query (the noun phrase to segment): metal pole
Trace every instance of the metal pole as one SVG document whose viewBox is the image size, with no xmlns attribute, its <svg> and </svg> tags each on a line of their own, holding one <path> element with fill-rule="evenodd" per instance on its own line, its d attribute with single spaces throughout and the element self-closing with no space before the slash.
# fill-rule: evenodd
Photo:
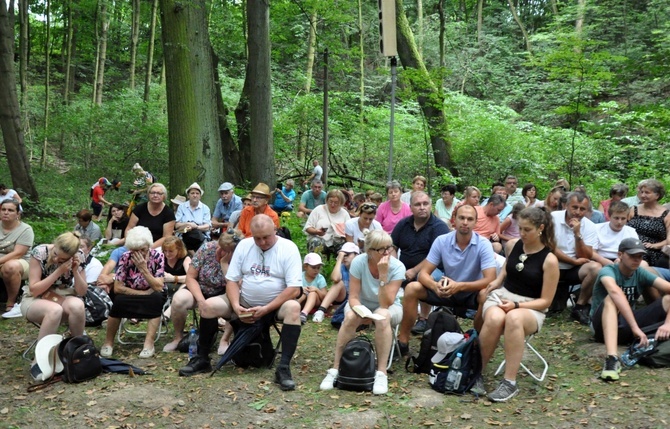
<svg viewBox="0 0 670 429">
<path fill-rule="evenodd" d="M 323 106 L 323 139 L 322 170 L 323 168 L 322 180 L 324 188 L 327 188 L 328 168 L 328 150 L 329 144 L 328 140 L 329 134 L 328 130 L 329 108 L 329 98 L 328 75 L 328 51 L 327 47 L 324 51 L 324 84 L 323 88 L 324 93 Z"/>
<path fill-rule="evenodd" d="M 394 55 L 391 59 L 391 97 L 390 120 L 390 132 L 389 153 L 388 176 L 388 181 L 391 181 L 393 178 L 393 155 L 394 133 L 394 122 L 395 100 L 396 76 L 397 59 Z"/>
</svg>

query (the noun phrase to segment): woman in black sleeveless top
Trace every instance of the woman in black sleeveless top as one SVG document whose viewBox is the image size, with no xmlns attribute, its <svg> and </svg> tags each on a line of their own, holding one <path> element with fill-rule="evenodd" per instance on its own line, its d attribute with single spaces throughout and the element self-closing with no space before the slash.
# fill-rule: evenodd
<svg viewBox="0 0 670 429">
<path fill-rule="evenodd" d="M 501 334 L 505 336 L 504 346 L 506 363 L 503 382 L 488 396 L 492 401 L 503 402 L 515 396 L 519 390 L 515 380 L 525 348 L 524 343 L 526 336 L 539 332 L 544 320 L 546 311 L 551 304 L 557 287 L 559 275 L 558 260 L 552 252 L 555 246 L 553 223 L 550 215 L 538 208 L 526 208 L 518 214 L 518 224 L 521 239 L 508 242 L 506 246 L 507 260 L 496 280 L 489 285 L 480 295 L 486 295 L 482 308 L 484 322 L 479 336 L 482 359 L 482 374 L 490 360 L 500 339 Z"/>
</svg>

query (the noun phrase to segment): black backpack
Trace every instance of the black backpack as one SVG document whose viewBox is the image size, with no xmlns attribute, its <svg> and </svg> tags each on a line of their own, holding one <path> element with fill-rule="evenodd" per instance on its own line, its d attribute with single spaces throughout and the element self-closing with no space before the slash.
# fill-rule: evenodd
<svg viewBox="0 0 670 429">
<path fill-rule="evenodd" d="M 267 368 L 272 367 L 276 355 L 276 351 L 272 343 L 270 332 L 270 326 L 266 324 L 261 331 L 250 343 L 246 345 L 235 354 L 232 359 L 236 366 L 243 368 L 253 367 L 258 368 Z M 238 333 L 237 323 L 232 323 L 236 334 Z"/>
<path fill-rule="evenodd" d="M 366 336 L 358 336 L 347 343 L 343 350 L 339 366 L 339 373 L 337 378 L 336 385 L 339 389 L 355 391 L 372 391 L 376 372 L 376 354 L 372 343 Z"/>
<path fill-rule="evenodd" d="M 65 339 L 59 344 L 59 355 L 64 367 L 62 378 L 66 383 L 77 383 L 95 378 L 102 373 L 102 367 L 98 350 L 90 337 L 82 335 Z"/>
<path fill-rule="evenodd" d="M 85 308 L 85 315 L 86 319 L 85 326 L 90 327 L 100 326 L 102 322 L 106 320 L 112 307 L 113 303 L 108 294 L 102 289 L 94 285 L 88 285 L 87 293 L 82 299 L 84 300 Z"/>
<path fill-rule="evenodd" d="M 639 363 L 642 365 L 648 366 L 653 368 L 670 367 L 670 341 L 666 340 L 666 341 L 659 342 L 657 341 L 652 351 L 648 355 L 644 356 L 639 359 Z"/>
<path fill-rule="evenodd" d="M 408 372 L 419 373 L 430 373 L 432 366 L 431 360 L 437 351 L 437 342 L 440 336 L 446 332 L 452 332 L 461 333 L 463 332 L 455 316 L 445 309 L 439 308 L 430 314 L 427 320 L 427 327 L 422 336 L 419 354 L 411 357 L 407 359 L 405 367 Z"/>
<path fill-rule="evenodd" d="M 464 334 L 466 341 L 459 346 L 438 363 L 433 363 L 429 378 L 429 382 L 432 388 L 440 393 L 451 394 L 463 394 L 469 391 L 471 387 L 475 384 L 476 379 L 481 375 L 482 364 L 478 337 L 476 329 L 470 329 Z M 457 386 L 452 386 L 447 382 L 454 362 L 460 352 L 461 363 L 459 369 L 454 369 L 456 377 L 459 380 Z"/>
</svg>

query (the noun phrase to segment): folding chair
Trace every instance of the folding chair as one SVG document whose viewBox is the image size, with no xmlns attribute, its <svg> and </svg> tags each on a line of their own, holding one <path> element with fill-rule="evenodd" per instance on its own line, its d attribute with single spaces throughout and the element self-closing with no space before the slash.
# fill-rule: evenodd
<svg viewBox="0 0 670 429">
<path fill-rule="evenodd" d="M 393 361 L 393 359 L 396 352 L 399 357 L 401 357 L 401 353 L 397 338 L 400 324 L 399 326 L 399 324 L 393 328 L 393 336 L 391 349 L 389 355 L 389 357 L 387 367 L 387 371 L 391 368 Z"/>
<path fill-rule="evenodd" d="M 532 371 L 522 361 L 519 366 L 529 375 L 537 381 L 541 382 L 545 379 L 549 366 L 545 359 L 530 343 L 534 337 L 534 335 L 529 335 L 525 340 L 525 345 L 528 350 L 535 354 L 535 355 L 543 365 L 543 369 L 541 375 L 538 375 Z M 506 364 L 506 360 L 503 360 L 498 368 L 495 373 L 496 376 L 502 372 Z"/>
<path fill-rule="evenodd" d="M 116 341 L 120 344 L 142 344 L 147 333 L 146 330 L 135 329 L 130 326 L 130 321 L 126 318 L 122 318 L 116 336 Z M 169 307 L 172 299 L 168 298 L 165 303 L 161 311 L 161 318 L 154 342 L 158 342 L 162 334 L 167 334 L 169 325 L 166 321 L 167 320 L 163 314 Z M 139 339 L 135 341 L 129 340 L 123 340 L 124 337 L 135 336 Z"/>
</svg>

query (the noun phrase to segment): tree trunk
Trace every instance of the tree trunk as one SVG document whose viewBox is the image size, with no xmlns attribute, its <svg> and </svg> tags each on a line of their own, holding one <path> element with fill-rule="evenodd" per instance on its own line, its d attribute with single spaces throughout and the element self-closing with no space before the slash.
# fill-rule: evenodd
<svg viewBox="0 0 670 429">
<path fill-rule="evenodd" d="M 447 168 L 456 176 L 457 171 L 451 160 L 451 145 L 447 138 L 447 125 L 443 107 L 443 100 L 440 90 L 433 82 L 418 52 L 411 29 L 404 10 L 402 0 L 396 0 L 396 14 L 398 54 L 404 69 L 414 69 L 410 82 L 415 92 L 428 126 L 428 130 L 435 164 L 440 167 Z"/>
<path fill-rule="evenodd" d="M 73 37 L 74 33 L 73 28 L 74 23 L 73 20 L 73 4 L 72 0 L 67 0 L 67 18 L 66 41 L 66 45 L 65 76 L 63 88 L 63 103 L 67 106 L 69 103 L 70 86 L 72 69 L 72 57 Z"/>
<path fill-rule="evenodd" d="M 44 138 L 42 150 L 41 167 L 45 169 L 46 165 L 48 144 L 49 126 L 49 114 L 50 92 L 50 69 L 51 39 L 50 16 L 50 7 L 51 5 L 50 0 L 46 0 L 46 7 L 45 11 L 46 19 L 45 54 L 45 89 L 44 112 Z"/>
<path fill-rule="evenodd" d="M 220 77 L 218 71 L 218 60 L 212 48 L 212 58 L 215 81 L 215 94 L 216 98 L 221 145 L 221 149 L 224 167 L 223 174 L 223 179 L 232 183 L 239 184 L 243 183 L 242 164 L 240 161 L 240 153 L 228 125 L 228 108 L 224 103 L 221 91 Z"/>
<path fill-rule="evenodd" d="M 95 104 L 101 106 L 102 102 L 105 66 L 107 51 L 107 42 L 110 20 L 107 11 L 107 0 L 99 0 L 99 12 L 100 34 L 98 46 L 98 64 L 96 68 L 97 72 L 95 87 Z"/>
<path fill-rule="evenodd" d="M 19 54 L 20 61 L 19 70 L 21 93 L 21 106 L 23 106 L 26 111 L 27 100 L 28 82 L 27 73 L 29 53 L 29 27 L 28 0 L 19 0 L 19 19 L 20 23 Z"/>
<path fill-rule="evenodd" d="M 480 46 L 482 41 L 481 39 L 482 37 L 483 25 L 483 6 L 484 0 L 478 0 L 477 11 L 477 41 Z"/>
<path fill-rule="evenodd" d="M 158 5 L 158 0 L 152 0 L 152 8 L 150 28 L 149 47 L 148 47 L 146 67 L 143 100 L 145 104 L 143 115 L 143 122 L 146 121 L 147 110 L 146 103 L 148 103 L 150 94 L 150 87 L 152 76 L 153 60 L 155 41 L 156 20 Z"/>
<path fill-rule="evenodd" d="M 528 53 L 532 55 L 531 42 L 529 38 L 528 34 L 523 23 L 517 13 L 513 0 L 508 0 L 509 7 L 513 17 L 515 21 L 518 25 L 522 33 L 526 46 Z"/>
<path fill-rule="evenodd" d="M 365 94 L 365 73 L 364 34 L 363 20 L 362 9 L 362 0 L 358 0 L 358 15 L 359 37 L 359 47 L 360 51 L 359 66 L 360 75 L 359 79 L 360 95 L 360 107 L 359 118 L 362 123 L 363 119 L 364 110 Z"/>
<path fill-rule="evenodd" d="M 313 73 L 315 58 L 316 34 L 317 14 L 316 7 L 312 12 L 309 19 L 309 31 L 307 53 L 307 61 L 304 91 L 307 96 L 311 91 L 311 86 L 313 78 Z M 301 120 L 298 129 L 298 134 L 296 152 L 296 158 L 299 160 L 303 159 L 308 144 L 307 133 L 306 114 L 301 114 Z"/>
<path fill-rule="evenodd" d="M 243 88 L 237 105 L 235 109 L 235 114 L 237 130 L 237 140 L 241 165 L 249 166 L 251 162 L 251 150 L 250 125 L 250 85 L 251 75 L 249 63 L 248 62 L 245 71 L 245 79 Z M 247 167 L 241 171 L 243 181 L 247 182 L 251 182 L 250 171 Z"/>
<path fill-rule="evenodd" d="M 193 77 L 191 71 L 191 61 L 188 30 L 188 16 L 187 11 L 188 5 L 172 0 L 160 0 L 163 48 L 165 61 L 165 71 L 168 121 L 169 159 L 169 169 L 171 194 L 179 193 L 190 184 L 189 180 L 195 178 L 194 169 L 198 160 L 197 144 L 198 136 L 198 106 L 196 101 Z"/>
<path fill-rule="evenodd" d="M 418 41 L 418 50 L 419 54 L 423 57 L 423 46 L 424 36 L 423 13 L 423 0 L 417 0 L 417 19 Z"/>
<path fill-rule="evenodd" d="M 9 4 L 4 0 L 0 0 L 0 125 L 7 155 L 7 162 L 14 189 L 20 190 L 29 199 L 35 202 L 39 202 L 38 193 L 30 171 L 30 165 L 27 157 L 20 117 L 20 109 L 16 89 L 16 79 L 14 67 L 14 18 L 15 14 L 13 2 Z"/>
<path fill-rule="evenodd" d="M 213 52 L 210 42 L 208 27 L 206 0 L 194 0 L 186 9 L 188 17 L 187 29 L 189 40 L 188 44 L 190 57 L 190 62 L 193 89 L 195 97 L 197 135 L 195 142 L 196 162 L 191 166 L 188 175 L 179 179 L 188 183 L 173 182 L 171 177 L 171 189 L 184 189 L 194 181 L 198 182 L 203 188 L 211 190 L 219 188 L 222 171 L 229 166 L 224 166 L 222 162 L 222 150 L 221 133 L 219 127 L 218 107 L 216 93 L 218 89 L 215 84 L 214 63 L 212 56 Z M 212 208 L 216 202 L 219 196 L 214 192 L 205 193 L 203 200 Z"/>
<path fill-rule="evenodd" d="M 439 64 L 442 69 L 446 66 L 445 57 L 445 46 L 446 24 L 446 18 L 445 14 L 444 5 L 445 0 L 438 0 L 439 26 L 439 38 L 438 36 L 439 44 Z"/>
<path fill-rule="evenodd" d="M 578 7 L 577 8 L 577 15 L 575 25 L 575 30 L 577 37 L 581 37 L 583 29 L 584 17 L 586 5 L 586 0 L 577 0 Z"/>
<path fill-rule="evenodd" d="M 135 90 L 135 75 L 137 52 L 140 24 L 140 15 L 141 11 L 140 0 L 132 0 L 131 34 L 130 59 L 129 71 L 130 73 L 130 89 Z"/>
<path fill-rule="evenodd" d="M 249 53 L 248 59 L 249 97 L 249 134 L 255 156 L 252 156 L 249 166 L 249 176 L 251 183 L 262 182 L 272 186 L 276 179 L 274 160 L 273 127 L 271 89 L 269 22 L 269 0 L 247 0 L 248 49 Z"/>
</svg>

